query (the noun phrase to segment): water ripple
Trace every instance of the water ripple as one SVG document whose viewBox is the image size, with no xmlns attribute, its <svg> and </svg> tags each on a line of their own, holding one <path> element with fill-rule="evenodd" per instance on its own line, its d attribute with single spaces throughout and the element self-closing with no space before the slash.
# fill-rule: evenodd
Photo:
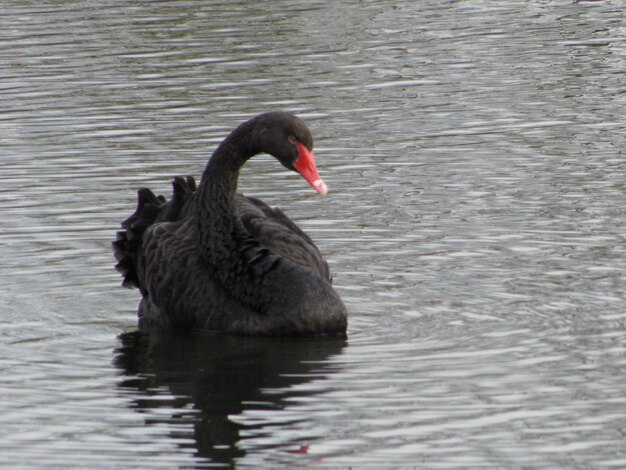
<svg viewBox="0 0 626 470">
<path fill-rule="evenodd" d="M 622 8 L 614 2 L 523 3 L 437 2 L 293 2 L 80 2 L 65 4 L 8 0 L 0 14 L 0 104 L 0 212 L 0 270 L 1 466 L 125 465 L 159 467 L 229 465 L 336 466 L 515 467 L 626 466 L 623 435 L 624 419 L 626 229 L 623 93 L 626 52 Z M 328 199 L 313 198 L 308 187 L 265 155 L 252 160 L 241 173 L 241 189 L 284 208 L 317 242 L 330 261 L 336 286 L 351 313 L 348 344 L 311 346 L 133 333 L 138 293 L 120 289 L 109 246 L 116 228 L 133 209 L 136 188 L 147 185 L 167 195 L 173 174 L 199 174 L 210 153 L 234 125 L 255 114 L 280 107 L 299 113 L 313 128 L 320 171 L 331 189 Z"/>
</svg>

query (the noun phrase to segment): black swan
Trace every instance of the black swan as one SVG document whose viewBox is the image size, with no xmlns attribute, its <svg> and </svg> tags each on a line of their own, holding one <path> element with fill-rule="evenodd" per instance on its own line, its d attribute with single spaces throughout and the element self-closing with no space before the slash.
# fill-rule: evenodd
<svg viewBox="0 0 626 470">
<path fill-rule="evenodd" d="M 291 113 L 273 112 L 260 115 L 240 125 L 219 145 L 207 164 L 197 191 L 193 177 L 176 177 L 173 182 L 173 195 L 170 202 L 146 188 L 139 189 L 137 211 L 124 221 L 113 247 L 118 269 L 124 276 L 123 286 L 139 288 L 143 298 L 139 306 L 140 325 L 155 324 L 186 328 L 195 328 L 230 334 L 278 336 L 313 335 L 345 335 L 347 324 L 346 308 L 332 286 L 328 265 L 311 239 L 279 209 L 273 209 L 258 199 L 236 193 L 240 167 L 252 156 L 264 152 L 272 155 L 287 168 L 296 171 L 323 196 L 328 189 L 318 174 L 312 150 L 312 136 L 306 125 Z"/>
</svg>

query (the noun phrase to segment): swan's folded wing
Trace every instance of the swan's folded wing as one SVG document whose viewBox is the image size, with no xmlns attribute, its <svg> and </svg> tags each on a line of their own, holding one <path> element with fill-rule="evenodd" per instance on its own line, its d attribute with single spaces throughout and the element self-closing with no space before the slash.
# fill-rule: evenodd
<svg viewBox="0 0 626 470">
<path fill-rule="evenodd" d="M 258 199 L 239 195 L 237 202 L 238 214 L 245 228 L 257 241 L 277 254 L 311 270 L 331 282 L 328 265 L 310 237 L 306 234 L 278 208 L 272 208 Z"/>
</svg>

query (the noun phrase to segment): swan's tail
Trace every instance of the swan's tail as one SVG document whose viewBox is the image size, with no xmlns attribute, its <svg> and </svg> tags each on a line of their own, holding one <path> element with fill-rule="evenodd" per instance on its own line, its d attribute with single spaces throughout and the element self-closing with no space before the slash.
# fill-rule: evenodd
<svg viewBox="0 0 626 470">
<path fill-rule="evenodd" d="M 122 286 L 131 288 L 136 287 L 142 289 L 138 274 L 137 261 L 141 250 L 143 235 L 150 226 L 157 222 L 169 222 L 177 220 L 185 216 L 187 212 L 186 204 L 196 191 L 196 184 L 194 178 L 190 176 L 186 178 L 176 177 L 173 182 L 173 195 L 169 202 L 162 195 L 156 196 L 149 188 L 141 188 L 138 192 L 138 202 L 136 211 L 121 224 L 122 230 L 117 232 L 116 240 L 112 243 L 114 256 L 118 262 L 115 267 L 123 276 Z"/>
</svg>

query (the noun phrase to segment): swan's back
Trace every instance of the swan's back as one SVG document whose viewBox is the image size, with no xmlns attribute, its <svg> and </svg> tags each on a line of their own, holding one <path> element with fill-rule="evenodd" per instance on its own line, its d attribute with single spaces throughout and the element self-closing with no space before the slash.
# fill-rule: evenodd
<svg viewBox="0 0 626 470">
<path fill-rule="evenodd" d="M 144 295 L 144 285 L 139 275 L 140 270 L 141 258 L 145 255 L 143 243 L 144 234 L 149 228 L 158 223 L 178 221 L 190 214 L 193 207 L 196 191 L 196 186 L 194 178 L 190 176 L 185 178 L 177 176 L 173 181 L 173 194 L 171 200 L 167 201 L 162 195 L 156 196 L 149 188 L 141 188 L 138 192 L 138 199 L 136 211 L 121 224 L 123 230 L 117 232 L 117 236 L 113 244 L 114 254 L 118 262 L 115 267 L 123 276 L 123 287 L 138 287 Z"/>
<path fill-rule="evenodd" d="M 147 188 L 143 188 L 138 191 L 138 202 L 136 211 L 121 224 L 124 230 L 117 232 L 117 240 L 113 243 L 114 253 L 118 262 L 116 267 L 124 278 L 123 283 L 124 287 L 137 287 L 144 293 L 146 286 L 141 274 L 145 270 L 142 266 L 147 259 L 155 263 L 160 263 L 159 254 L 146 251 L 143 241 L 146 231 L 157 224 L 178 222 L 193 214 L 197 198 L 196 184 L 194 178 L 190 177 L 176 177 L 173 182 L 173 194 L 169 201 L 161 195 L 157 196 Z M 328 282 L 332 281 L 327 263 L 314 243 L 301 229 L 278 208 L 272 208 L 259 199 L 237 194 L 237 212 L 243 226 L 251 237 L 280 257 L 286 258 L 310 270 Z M 185 261 L 181 259 L 179 269 L 183 270 Z"/>
</svg>

